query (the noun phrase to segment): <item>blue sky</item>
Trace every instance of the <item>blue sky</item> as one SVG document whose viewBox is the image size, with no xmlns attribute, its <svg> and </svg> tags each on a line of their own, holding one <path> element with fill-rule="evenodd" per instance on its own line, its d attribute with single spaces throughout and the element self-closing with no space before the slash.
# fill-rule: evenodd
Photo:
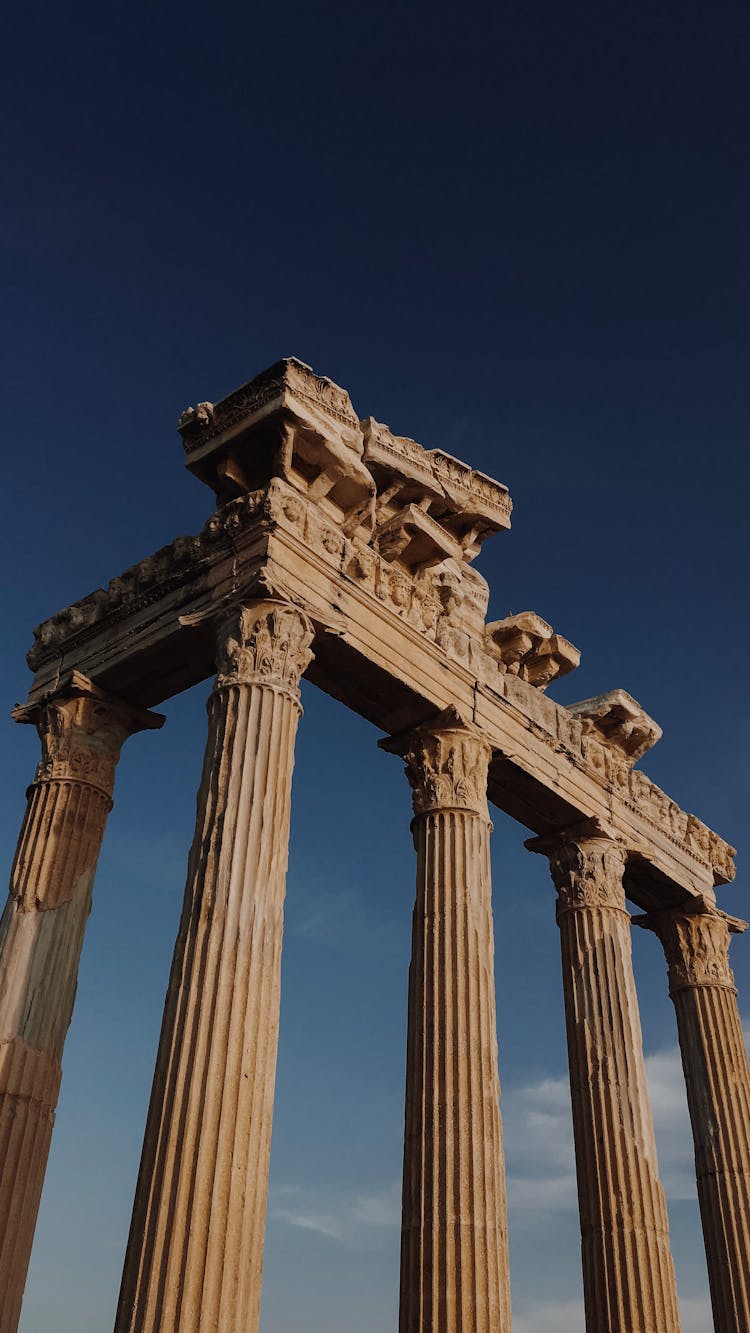
<svg viewBox="0 0 750 1333">
<path fill-rule="evenodd" d="M 492 586 L 491 616 L 532 607 L 583 650 L 581 668 L 550 692 L 563 703 L 623 685 L 663 724 L 664 739 L 642 765 L 652 778 L 743 850 L 748 799 L 746 679 L 747 335 L 747 6 L 729 3 L 424 5 L 172 4 L 51 5 L 44 0 L 8 16 L 2 244 L 5 457 L 2 694 L 6 716 L 30 680 L 23 660 L 33 625 L 182 532 L 198 531 L 213 505 L 210 493 L 184 472 L 175 418 L 187 403 L 221 396 L 281 355 L 295 354 L 347 387 L 359 412 L 461 457 L 510 485 L 515 526 L 489 543 L 478 564 Z M 406 985 L 414 873 L 409 796 L 399 761 L 377 750 L 375 729 L 306 686 L 297 755 L 262 1333 L 390 1333 L 396 1321 Z M 164 992 L 180 904 L 204 739 L 206 686 L 169 702 L 165 730 L 128 741 L 101 858 L 21 1333 L 100 1333 L 113 1319 Z M 493 847 L 499 1037 L 508 1162 L 516 1333 L 583 1332 L 555 897 L 543 861 L 523 851 L 524 830 L 497 811 Z M 635 962 L 686 1333 L 707 1328 L 706 1284 L 672 1014 L 658 941 L 636 931 Z M 37 748 L 32 731 L 4 724 L 0 845 L 9 868 Z M 744 1013 L 750 1017 L 750 945 L 741 938 L 732 946 Z M 719 900 L 730 912 L 747 915 L 742 856 L 737 882 Z"/>
</svg>

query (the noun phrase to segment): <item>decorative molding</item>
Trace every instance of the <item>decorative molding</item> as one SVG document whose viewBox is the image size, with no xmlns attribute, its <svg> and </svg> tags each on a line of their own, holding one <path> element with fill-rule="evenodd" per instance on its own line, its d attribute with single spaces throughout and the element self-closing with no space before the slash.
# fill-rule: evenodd
<svg viewBox="0 0 750 1333">
<path fill-rule="evenodd" d="M 710 873 L 718 884 L 734 878 L 733 848 L 692 814 L 685 812 L 632 764 L 633 756 L 624 754 L 600 729 L 601 720 L 571 711 L 544 696 L 539 687 L 513 674 L 496 646 L 485 639 L 486 583 L 470 566 L 450 559 L 430 568 L 410 572 L 388 561 L 373 546 L 376 537 L 346 532 L 334 516 L 279 477 L 268 484 L 221 507 L 211 516 L 198 537 L 181 537 L 111 581 L 106 590 L 101 589 L 38 626 L 28 661 L 33 670 L 56 658 L 75 661 L 75 652 L 90 638 L 196 580 L 209 581 L 229 556 L 236 562 L 240 545 L 277 532 L 294 539 L 331 569 L 331 576 L 359 590 L 364 599 L 373 598 L 373 614 L 394 616 L 443 656 L 448 664 L 462 668 L 474 682 L 516 708 L 536 740 L 574 764 L 647 826 Z"/>
<path fill-rule="evenodd" d="M 681 991 L 695 987 L 719 987 L 736 991 L 734 977 L 729 961 L 730 934 L 740 933 L 747 928 L 747 924 L 706 904 L 702 910 L 678 909 L 651 913 L 633 918 L 633 924 L 653 931 L 662 943 L 668 967 L 669 993 L 674 996 Z"/>
<path fill-rule="evenodd" d="M 616 689 L 566 707 L 574 716 L 590 721 L 604 739 L 630 767 L 660 740 L 663 733 L 661 727 L 646 713 L 632 696 L 622 689 Z"/>
<path fill-rule="evenodd" d="M 408 733 L 381 741 L 379 746 L 389 752 L 401 755 L 406 761 L 405 772 L 413 792 L 413 807 L 415 816 L 448 810 L 462 810 L 479 814 L 488 820 L 487 779 L 491 748 L 486 739 L 452 707 L 433 720 Z"/>
<path fill-rule="evenodd" d="M 484 628 L 484 638 L 490 655 L 500 662 L 508 674 L 518 676 L 539 690 L 544 690 L 551 682 L 575 669 L 580 663 L 580 651 L 560 635 L 556 634 L 546 622 L 534 612 L 526 611 L 509 616 L 502 620 L 489 623 Z"/>
<path fill-rule="evenodd" d="M 215 404 L 206 402 L 188 408 L 179 416 L 178 427 L 187 455 L 203 448 L 210 440 L 265 410 L 288 393 L 350 427 L 358 428 L 358 421 L 347 392 L 326 377 L 318 375 L 308 366 L 293 357 L 280 361 Z"/>
<path fill-rule="evenodd" d="M 298 699 L 300 678 L 314 656 L 310 648 L 314 635 L 314 628 L 309 619 L 292 604 L 271 600 L 238 606 L 220 628 L 217 635 L 217 661 L 218 671 L 216 687 L 220 689 L 238 685 L 261 685 L 276 689 Z"/>
<path fill-rule="evenodd" d="M 61 781 L 81 782 L 96 788 L 110 799 L 113 791 L 115 771 L 121 747 L 127 737 L 140 730 L 161 728 L 165 720 L 162 715 L 133 707 L 107 694 L 79 673 L 74 672 L 70 683 L 60 695 L 50 697 L 43 704 L 18 706 L 11 713 L 16 721 L 36 725 L 41 741 L 42 755 L 35 774 L 34 784 Z"/>
<path fill-rule="evenodd" d="M 558 893 L 557 918 L 564 912 L 579 909 L 607 909 L 626 912 L 626 903 L 623 885 L 623 873 L 627 857 L 627 849 L 605 828 L 596 821 L 586 821 L 583 825 L 564 831 L 553 837 L 528 839 L 524 845 L 530 850 L 546 855 L 549 859 L 552 878 Z"/>
</svg>

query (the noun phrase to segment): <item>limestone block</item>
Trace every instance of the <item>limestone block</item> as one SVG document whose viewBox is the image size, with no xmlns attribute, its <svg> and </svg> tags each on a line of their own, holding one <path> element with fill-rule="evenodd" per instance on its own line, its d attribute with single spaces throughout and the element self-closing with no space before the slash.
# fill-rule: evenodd
<svg viewBox="0 0 750 1333">
<path fill-rule="evenodd" d="M 580 652 L 563 637 L 553 632 L 552 628 L 534 612 L 526 611 L 486 625 L 486 640 L 490 650 L 510 674 L 516 675 L 542 691 L 554 679 L 567 674 L 580 664 Z"/>
<path fill-rule="evenodd" d="M 590 721 L 613 749 L 631 766 L 661 739 L 663 733 L 661 727 L 646 713 L 632 696 L 622 689 L 615 689 L 595 697 L 567 706 L 569 712 L 576 717 Z"/>
<path fill-rule="evenodd" d="M 433 521 L 442 527 L 464 560 L 469 562 L 476 556 L 484 540 L 493 533 L 510 527 L 511 502 L 507 487 L 440 450 L 426 450 L 411 438 L 395 436 L 384 423 L 368 418 L 362 422 L 365 461 L 377 483 L 377 526 L 385 528 L 405 507 L 415 504 L 425 510 Z"/>
<path fill-rule="evenodd" d="M 362 433 L 347 392 L 292 357 L 276 364 L 216 404 L 204 403 L 183 412 L 177 424 L 185 447 L 187 468 L 213 488 L 220 502 L 265 486 L 272 477 L 283 477 L 303 493 L 320 502 L 347 528 L 362 525 L 370 531 L 374 520 L 375 483 L 362 461 L 363 447 Z"/>
</svg>

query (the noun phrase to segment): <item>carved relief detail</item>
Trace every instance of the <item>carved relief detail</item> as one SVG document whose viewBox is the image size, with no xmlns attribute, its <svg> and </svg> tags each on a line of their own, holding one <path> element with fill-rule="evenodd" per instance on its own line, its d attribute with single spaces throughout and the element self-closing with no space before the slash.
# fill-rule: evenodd
<svg viewBox="0 0 750 1333">
<path fill-rule="evenodd" d="M 107 703 L 92 697 L 83 696 L 51 701 L 42 709 L 37 724 L 42 746 L 42 757 L 35 774 L 34 782 L 61 780 L 82 782 L 98 788 L 110 797 L 114 786 L 115 769 L 123 742 L 131 732 L 123 718 Z"/>
<path fill-rule="evenodd" d="M 558 917 L 565 911 L 584 908 L 599 908 L 626 911 L 623 874 L 627 850 L 620 844 L 607 836 L 561 835 L 560 839 L 531 839 L 526 845 L 549 856 L 552 878 L 558 893 Z"/>
<path fill-rule="evenodd" d="M 405 737 L 398 737 L 381 742 L 382 748 L 402 755 L 406 762 L 406 774 L 412 789 L 414 814 L 419 815 L 442 810 L 463 810 L 476 812 L 488 820 L 487 778 L 491 747 L 483 736 L 468 725 L 455 710 L 449 709 L 432 722 L 415 730 Z"/>
<path fill-rule="evenodd" d="M 78 782 L 93 786 L 110 798 L 113 789 L 115 769 L 123 741 L 136 731 L 160 728 L 165 720 L 162 715 L 138 708 L 107 694 L 79 672 L 74 671 L 64 691 L 40 703 L 17 705 L 11 712 L 17 722 L 35 725 L 41 739 L 42 756 L 35 773 L 34 784 L 57 781 Z"/>
<path fill-rule="evenodd" d="M 669 989 L 671 996 L 687 988 L 699 986 L 715 986 L 735 990 L 734 976 L 729 961 L 730 933 L 744 928 L 744 923 L 736 922 L 719 911 L 689 912 L 676 910 L 655 913 L 634 918 L 635 923 L 652 930 L 657 934 L 663 946 L 668 967 Z"/>
<path fill-rule="evenodd" d="M 267 600 L 238 607 L 222 626 L 217 637 L 217 688 L 243 684 L 258 684 L 272 687 L 298 698 L 299 679 L 312 659 L 311 645 L 314 634 L 312 622 L 296 608 L 288 603 Z"/>
<path fill-rule="evenodd" d="M 520 710 L 535 738 L 557 753 L 565 755 L 653 829 L 712 873 L 716 883 L 729 883 L 734 877 L 734 849 L 694 816 L 683 811 L 638 769 L 632 768 L 633 756 L 621 755 L 592 718 L 576 714 L 544 697 L 542 690 L 511 671 L 507 660 L 484 638 L 487 588 L 483 580 L 467 565 L 448 560 L 432 568 L 410 573 L 386 561 L 362 535 L 348 534 L 314 503 L 280 478 L 273 478 L 268 485 L 230 502 L 213 514 L 198 537 L 180 537 L 83 600 L 40 625 L 28 661 L 32 669 L 95 633 L 102 633 L 102 622 L 113 623 L 145 607 L 227 558 L 244 536 L 278 527 L 292 534 L 340 576 L 385 607 L 475 680 Z"/>
</svg>

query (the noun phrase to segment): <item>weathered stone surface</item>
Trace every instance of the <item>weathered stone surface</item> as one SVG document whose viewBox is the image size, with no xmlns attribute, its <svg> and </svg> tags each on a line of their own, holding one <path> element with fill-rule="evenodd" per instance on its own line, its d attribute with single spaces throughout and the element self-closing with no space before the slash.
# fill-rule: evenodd
<svg viewBox="0 0 750 1333">
<path fill-rule="evenodd" d="M 674 1003 L 694 1142 L 698 1194 L 706 1249 L 715 1333 L 746 1333 L 750 1326 L 750 1072 L 729 957 L 730 934 L 746 930 L 746 924 L 704 905 L 703 911 L 670 911 L 634 918 L 635 923 L 655 931 L 662 942 L 669 969 L 669 990 Z"/>
<path fill-rule="evenodd" d="M 680 1326 L 665 1199 L 659 1176 L 631 954 L 630 920 L 625 903 L 622 875 L 627 851 L 604 830 L 588 826 L 554 840 L 532 839 L 525 845 L 548 856 L 558 896 L 557 917 L 561 936 L 563 981 L 580 1216 L 587 1333 L 677 1333 Z"/>
<path fill-rule="evenodd" d="M 318 628 L 311 679 L 386 731 L 394 732 L 452 705 L 475 716 L 494 749 L 489 782 L 490 800 L 541 835 L 576 818 L 605 818 L 640 856 L 627 865 L 628 895 L 647 911 L 664 904 L 671 882 L 675 903 L 687 893 L 702 894 L 734 878 L 733 848 L 663 793 L 585 718 L 580 718 L 507 669 L 485 637 L 486 583 L 470 566 L 449 559 L 414 576 L 387 561 L 364 538 L 346 538 L 330 517 L 282 479 L 275 479 L 264 489 L 238 498 L 212 515 L 199 538 L 181 538 L 90 597 L 39 626 L 29 659 L 37 674 L 31 697 L 42 700 L 52 685 L 80 666 L 112 690 L 149 705 L 208 676 L 213 668 L 213 638 L 201 628 L 234 599 L 276 591 L 306 611 Z"/>
<path fill-rule="evenodd" d="M 107 696 L 82 677 L 75 677 L 69 689 L 42 706 L 15 709 L 16 719 L 36 724 L 42 744 L 42 758 L 28 792 L 28 804 L 11 873 L 10 894 L 0 924 L 0 1333 L 13 1333 L 17 1327 L 52 1132 L 60 1082 L 63 1048 L 73 1009 L 79 963 L 102 836 L 112 802 L 115 768 L 122 743 L 133 732 L 162 724 L 163 718 L 137 710 Z"/>
<path fill-rule="evenodd" d="M 254 1333 L 258 1326 L 279 1014 L 282 930 L 295 732 L 300 713 L 298 681 L 310 659 L 311 625 L 294 607 L 269 601 L 239 606 L 219 629 L 217 685 L 209 700 L 209 729 L 184 905 L 168 990 L 116 1323 L 117 1333 L 203 1333 L 210 1329 Z"/>
<path fill-rule="evenodd" d="M 625 690 L 617 689 L 566 707 L 573 716 L 591 722 L 608 743 L 631 765 L 640 758 L 661 739 L 663 733 L 661 728 Z"/>
<path fill-rule="evenodd" d="M 505 1178 L 500 1111 L 494 984 L 494 956 L 486 779 L 490 751 L 485 739 L 452 710 L 414 732 L 380 743 L 405 757 L 413 796 L 417 878 L 409 988 L 399 1333 L 510 1333 L 511 1321 Z"/>
<path fill-rule="evenodd" d="M 302 493 L 317 502 L 349 531 L 361 525 L 367 533 L 373 531 L 375 484 L 362 460 L 363 446 L 362 433 L 347 392 L 292 357 L 276 364 L 217 404 L 203 403 L 182 413 L 179 422 L 188 468 L 214 489 L 220 502 L 255 491 L 272 477 L 282 477 Z"/>
<path fill-rule="evenodd" d="M 485 631 L 490 653 L 499 661 L 510 675 L 515 675 L 540 689 L 545 689 L 554 679 L 567 674 L 580 664 L 580 651 L 559 635 L 554 633 L 549 625 L 533 612 L 525 611 L 488 624 Z"/>
</svg>

